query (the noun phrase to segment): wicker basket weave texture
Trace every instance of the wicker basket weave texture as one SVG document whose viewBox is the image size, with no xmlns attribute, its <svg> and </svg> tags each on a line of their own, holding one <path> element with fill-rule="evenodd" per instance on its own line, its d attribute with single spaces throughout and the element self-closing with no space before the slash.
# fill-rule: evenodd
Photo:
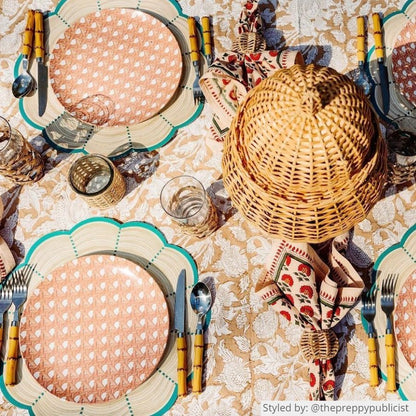
<svg viewBox="0 0 416 416">
<path fill-rule="evenodd" d="M 385 181 L 386 169 L 386 148 L 368 100 L 349 78 L 330 68 L 313 65 L 295 65 L 288 69 L 282 69 L 250 91 L 238 109 L 224 144 L 223 167 L 224 184 L 235 206 L 247 218 L 272 235 L 296 241 L 321 242 L 340 234 L 361 221 L 379 198 Z"/>
<path fill-rule="evenodd" d="M 126 183 L 123 176 L 109 159 L 99 154 L 90 154 L 80 158 L 71 166 L 69 174 L 69 182 L 72 189 L 88 202 L 90 206 L 104 209 L 116 204 L 123 198 L 126 192 Z M 87 185 L 93 177 L 102 173 L 105 173 L 110 175 L 108 184 L 98 192 L 90 193 L 86 191 Z"/>
</svg>

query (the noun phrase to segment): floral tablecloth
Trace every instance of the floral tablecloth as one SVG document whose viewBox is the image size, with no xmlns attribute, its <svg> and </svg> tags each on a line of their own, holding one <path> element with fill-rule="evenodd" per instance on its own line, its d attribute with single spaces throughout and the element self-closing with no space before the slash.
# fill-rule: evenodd
<svg viewBox="0 0 416 416">
<path fill-rule="evenodd" d="M 173 405 L 168 415 L 259 415 L 261 400 L 308 400 L 308 364 L 300 352 L 299 345 L 302 329 L 292 325 L 263 303 L 255 293 L 255 286 L 272 246 L 273 240 L 248 223 L 231 206 L 221 184 L 221 166 L 222 144 L 213 140 L 210 133 L 211 111 L 207 105 L 193 123 L 181 129 L 171 141 L 160 149 L 122 159 L 117 164 L 127 179 L 127 194 L 116 207 L 105 210 L 92 209 L 72 192 L 67 180 L 68 168 L 80 155 L 59 152 L 49 147 L 38 131 L 26 124 L 19 113 L 18 102 L 11 94 L 14 63 L 19 54 L 22 34 L 25 24 L 25 12 L 28 7 L 50 10 L 57 4 L 56 0 L 2 0 L 2 12 L 0 19 L 0 114 L 23 133 L 44 155 L 47 164 L 45 177 L 35 184 L 18 187 L 4 179 L 0 181 L 1 198 L 5 207 L 0 232 L 19 263 L 36 240 L 51 231 L 69 229 L 78 222 L 97 215 L 115 218 L 120 221 L 138 220 L 153 224 L 164 233 L 168 241 L 184 247 L 196 260 L 201 279 L 209 277 L 214 280 L 216 290 L 208 336 L 205 391 L 199 396 L 190 394 Z M 405 0 L 384 1 L 292 0 L 265 0 L 260 2 L 268 45 L 276 49 L 284 47 L 301 51 L 306 61 L 330 66 L 345 74 L 356 67 L 355 35 L 357 15 L 369 15 L 373 12 L 389 13 L 402 7 Z M 387 187 L 384 198 L 373 208 L 367 219 L 353 229 L 347 255 L 368 285 L 370 267 L 381 252 L 399 240 L 408 228 L 416 223 L 416 186 L 411 182 L 404 185 Z M 221 227 L 211 236 L 201 240 L 181 234 L 159 205 L 159 192 L 167 179 L 182 173 L 194 174 L 207 187 L 221 213 Z M 369 388 L 367 342 L 357 305 L 336 328 L 341 343 L 335 364 L 336 378 L 336 395 L 340 400 L 399 399 L 398 393 L 385 393 L 385 382 L 376 388 Z M 199 16 L 211 14 L 215 36 L 215 51 L 228 51 L 236 34 L 236 26 L 243 2 L 235 0 L 190 1 L 180 0 L 184 14 Z M 23 410 L 19 410 L 0 397 L 1 415 L 28 414 Z"/>
</svg>

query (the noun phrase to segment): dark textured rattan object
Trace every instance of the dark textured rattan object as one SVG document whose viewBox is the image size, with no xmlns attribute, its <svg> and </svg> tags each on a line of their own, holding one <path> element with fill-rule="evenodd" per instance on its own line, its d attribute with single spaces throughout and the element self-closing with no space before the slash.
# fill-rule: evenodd
<svg viewBox="0 0 416 416">
<path fill-rule="evenodd" d="M 232 46 L 232 51 L 244 54 L 246 54 L 264 51 L 266 48 L 266 42 L 264 38 L 260 33 L 252 32 L 245 32 L 241 33 L 237 39 L 233 41 Z"/>
<path fill-rule="evenodd" d="M 38 181 L 44 176 L 44 162 L 39 152 L 33 148 L 31 144 L 25 139 L 19 131 L 11 127 L 6 119 L 0 116 L 0 174 L 18 184 L 22 185 Z"/>
<path fill-rule="evenodd" d="M 301 351 L 304 356 L 308 361 L 319 360 L 327 360 L 333 358 L 337 354 L 339 347 L 339 342 L 337 337 L 333 330 L 325 330 L 313 331 L 305 330 L 302 335 L 300 343 Z"/>
<path fill-rule="evenodd" d="M 314 243 L 322 242 L 345 232 L 364 219 L 372 207 L 380 198 L 386 180 L 386 146 L 381 136 L 376 117 L 364 93 L 347 77 L 330 68 L 311 65 L 295 65 L 291 68 L 278 71 L 249 92 L 239 107 L 224 144 L 223 171 L 224 185 L 235 207 L 249 220 L 271 235 L 294 241 Z"/>
<path fill-rule="evenodd" d="M 87 201 L 89 205 L 100 208 L 107 208 L 119 202 L 125 194 L 126 190 L 126 184 L 123 176 L 109 159 L 101 155 L 95 154 L 90 154 L 77 159 L 71 167 L 69 173 L 69 182 L 73 190 Z M 92 179 L 101 175 L 108 176 L 108 181 L 106 185 L 96 192 L 89 192 L 88 187 Z"/>
</svg>

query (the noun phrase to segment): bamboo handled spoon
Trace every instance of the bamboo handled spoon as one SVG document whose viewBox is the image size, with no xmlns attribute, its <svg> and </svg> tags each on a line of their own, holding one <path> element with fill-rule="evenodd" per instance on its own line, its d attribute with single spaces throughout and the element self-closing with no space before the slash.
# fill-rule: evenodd
<svg viewBox="0 0 416 416">
<path fill-rule="evenodd" d="M 204 318 L 207 312 L 210 310 L 212 302 L 212 298 L 210 290 L 207 285 L 202 282 L 197 282 L 193 288 L 190 297 L 191 307 L 198 316 L 194 346 L 194 358 L 193 369 L 192 392 L 197 394 L 202 392 L 202 380 L 203 358 L 204 347 L 203 324 Z"/>
<path fill-rule="evenodd" d="M 13 95 L 17 98 L 21 98 L 27 96 L 33 90 L 35 82 L 32 76 L 28 71 L 29 62 L 32 50 L 32 45 L 34 32 L 35 12 L 32 10 L 28 10 L 27 15 L 27 19 L 25 31 L 23 36 L 22 57 L 23 55 L 22 64 L 22 71 L 20 75 L 15 79 L 12 85 L 12 89 Z"/>
</svg>

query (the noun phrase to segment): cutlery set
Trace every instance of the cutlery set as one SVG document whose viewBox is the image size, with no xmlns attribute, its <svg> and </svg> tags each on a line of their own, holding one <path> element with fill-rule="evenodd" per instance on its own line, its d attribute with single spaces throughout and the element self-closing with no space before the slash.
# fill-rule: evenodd
<svg viewBox="0 0 416 416">
<path fill-rule="evenodd" d="M 384 62 L 384 53 L 383 38 L 380 15 L 377 13 L 372 13 L 373 28 L 373 32 L 375 47 L 375 52 L 377 60 L 379 80 L 381 90 L 384 114 L 388 114 L 390 105 L 389 86 L 388 72 Z M 366 73 L 365 68 L 366 55 L 365 50 L 365 23 L 364 16 L 359 16 L 357 19 L 357 50 L 358 74 L 355 80 L 356 84 L 361 87 L 366 95 L 370 95 L 372 88 L 372 83 L 369 79 Z"/>
<path fill-rule="evenodd" d="M 1 344 L 3 340 L 3 320 L 4 314 L 13 304 L 14 308 L 12 321 L 9 328 L 8 341 L 8 348 L 5 372 L 5 386 L 14 385 L 17 383 L 17 363 L 19 351 L 19 318 L 20 308 L 27 299 L 28 285 L 34 271 L 35 267 L 28 265 L 14 272 L 13 272 L 1 289 L 0 296 L 0 319 L 1 325 L 0 340 Z"/>
<path fill-rule="evenodd" d="M 29 63 L 33 47 L 34 46 L 36 62 L 37 62 L 37 82 L 38 104 L 38 112 L 39 116 L 43 115 L 46 109 L 47 99 L 48 69 L 45 64 L 44 29 L 44 18 L 43 13 L 39 10 L 28 10 L 26 25 L 23 38 L 22 55 L 22 72 L 14 81 L 12 85 L 12 92 L 16 98 L 22 98 L 30 94 L 33 90 L 35 86 L 35 82 L 33 77 L 28 71 Z"/>
<path fill-rule="evenodd" d="M 188 21 L 189 36 L 191 61 L 195 71 L 196 76 L 193 85 L 193 94 L 195 103 L 203 103 L 205 99 L 199 84 L 201 75 L 200 66 L 200 54 L 198 41 L 196 21 L 194 17 L 188 17 L 187 21 Z M 204 44 L 204 50 L 209 67 L 213 61 L 210 25 L 210 21 L 208 16 L 203 16 L 201 19 L 203 40 Z"/>
<path fill-rule="evenodd" d="M 194 347 L 194 356 L 192 386 L 192 392 L 198 394 L 202 392 L 202 380 L 203 358 L 204 345 L 203 334 L 203 319 L 205 315 L 211 307 L 211 294 L 209 288 L 202 282 L 196 283 L 191 292 L 190 301 L 192 308 L 198 316 Z M 175 311 L 174 326 L 176 331 L 177 347 L 177 366 L 178 388 L 178 396 L 183 398 L 187 393 L 187 349 L 185 325 L 186 317 L 185 297 L 186 287 L 186 273 L 183 269 L 179 275 L 177 283 L 175 299 Z"/>
<path fill-rule="evenodd" d="M 397 283 L 398 278 L 398 274 L 389 274 L 383 281 L 379 289 L 381 310 L 383 311 L 386 317 L 386 328 L 384 337 L 385 341 L 386 363 L 387 391 L 392 392 L 397 391 L 396 382 L 395 347 L 395 340 L 392 316 L 394 309 L 395 288 Z M 373 287 L 363 295 L 362 302 L 362 314 L 368 324 L 367 332 L 368 336 L 369 369 L 370 371 L 370 386 L 375 387 L 379 384 L 378 370 L 377 339 L 373 323 L 376 315 L 376 300 L 378 288 Z"/>
</svg>

